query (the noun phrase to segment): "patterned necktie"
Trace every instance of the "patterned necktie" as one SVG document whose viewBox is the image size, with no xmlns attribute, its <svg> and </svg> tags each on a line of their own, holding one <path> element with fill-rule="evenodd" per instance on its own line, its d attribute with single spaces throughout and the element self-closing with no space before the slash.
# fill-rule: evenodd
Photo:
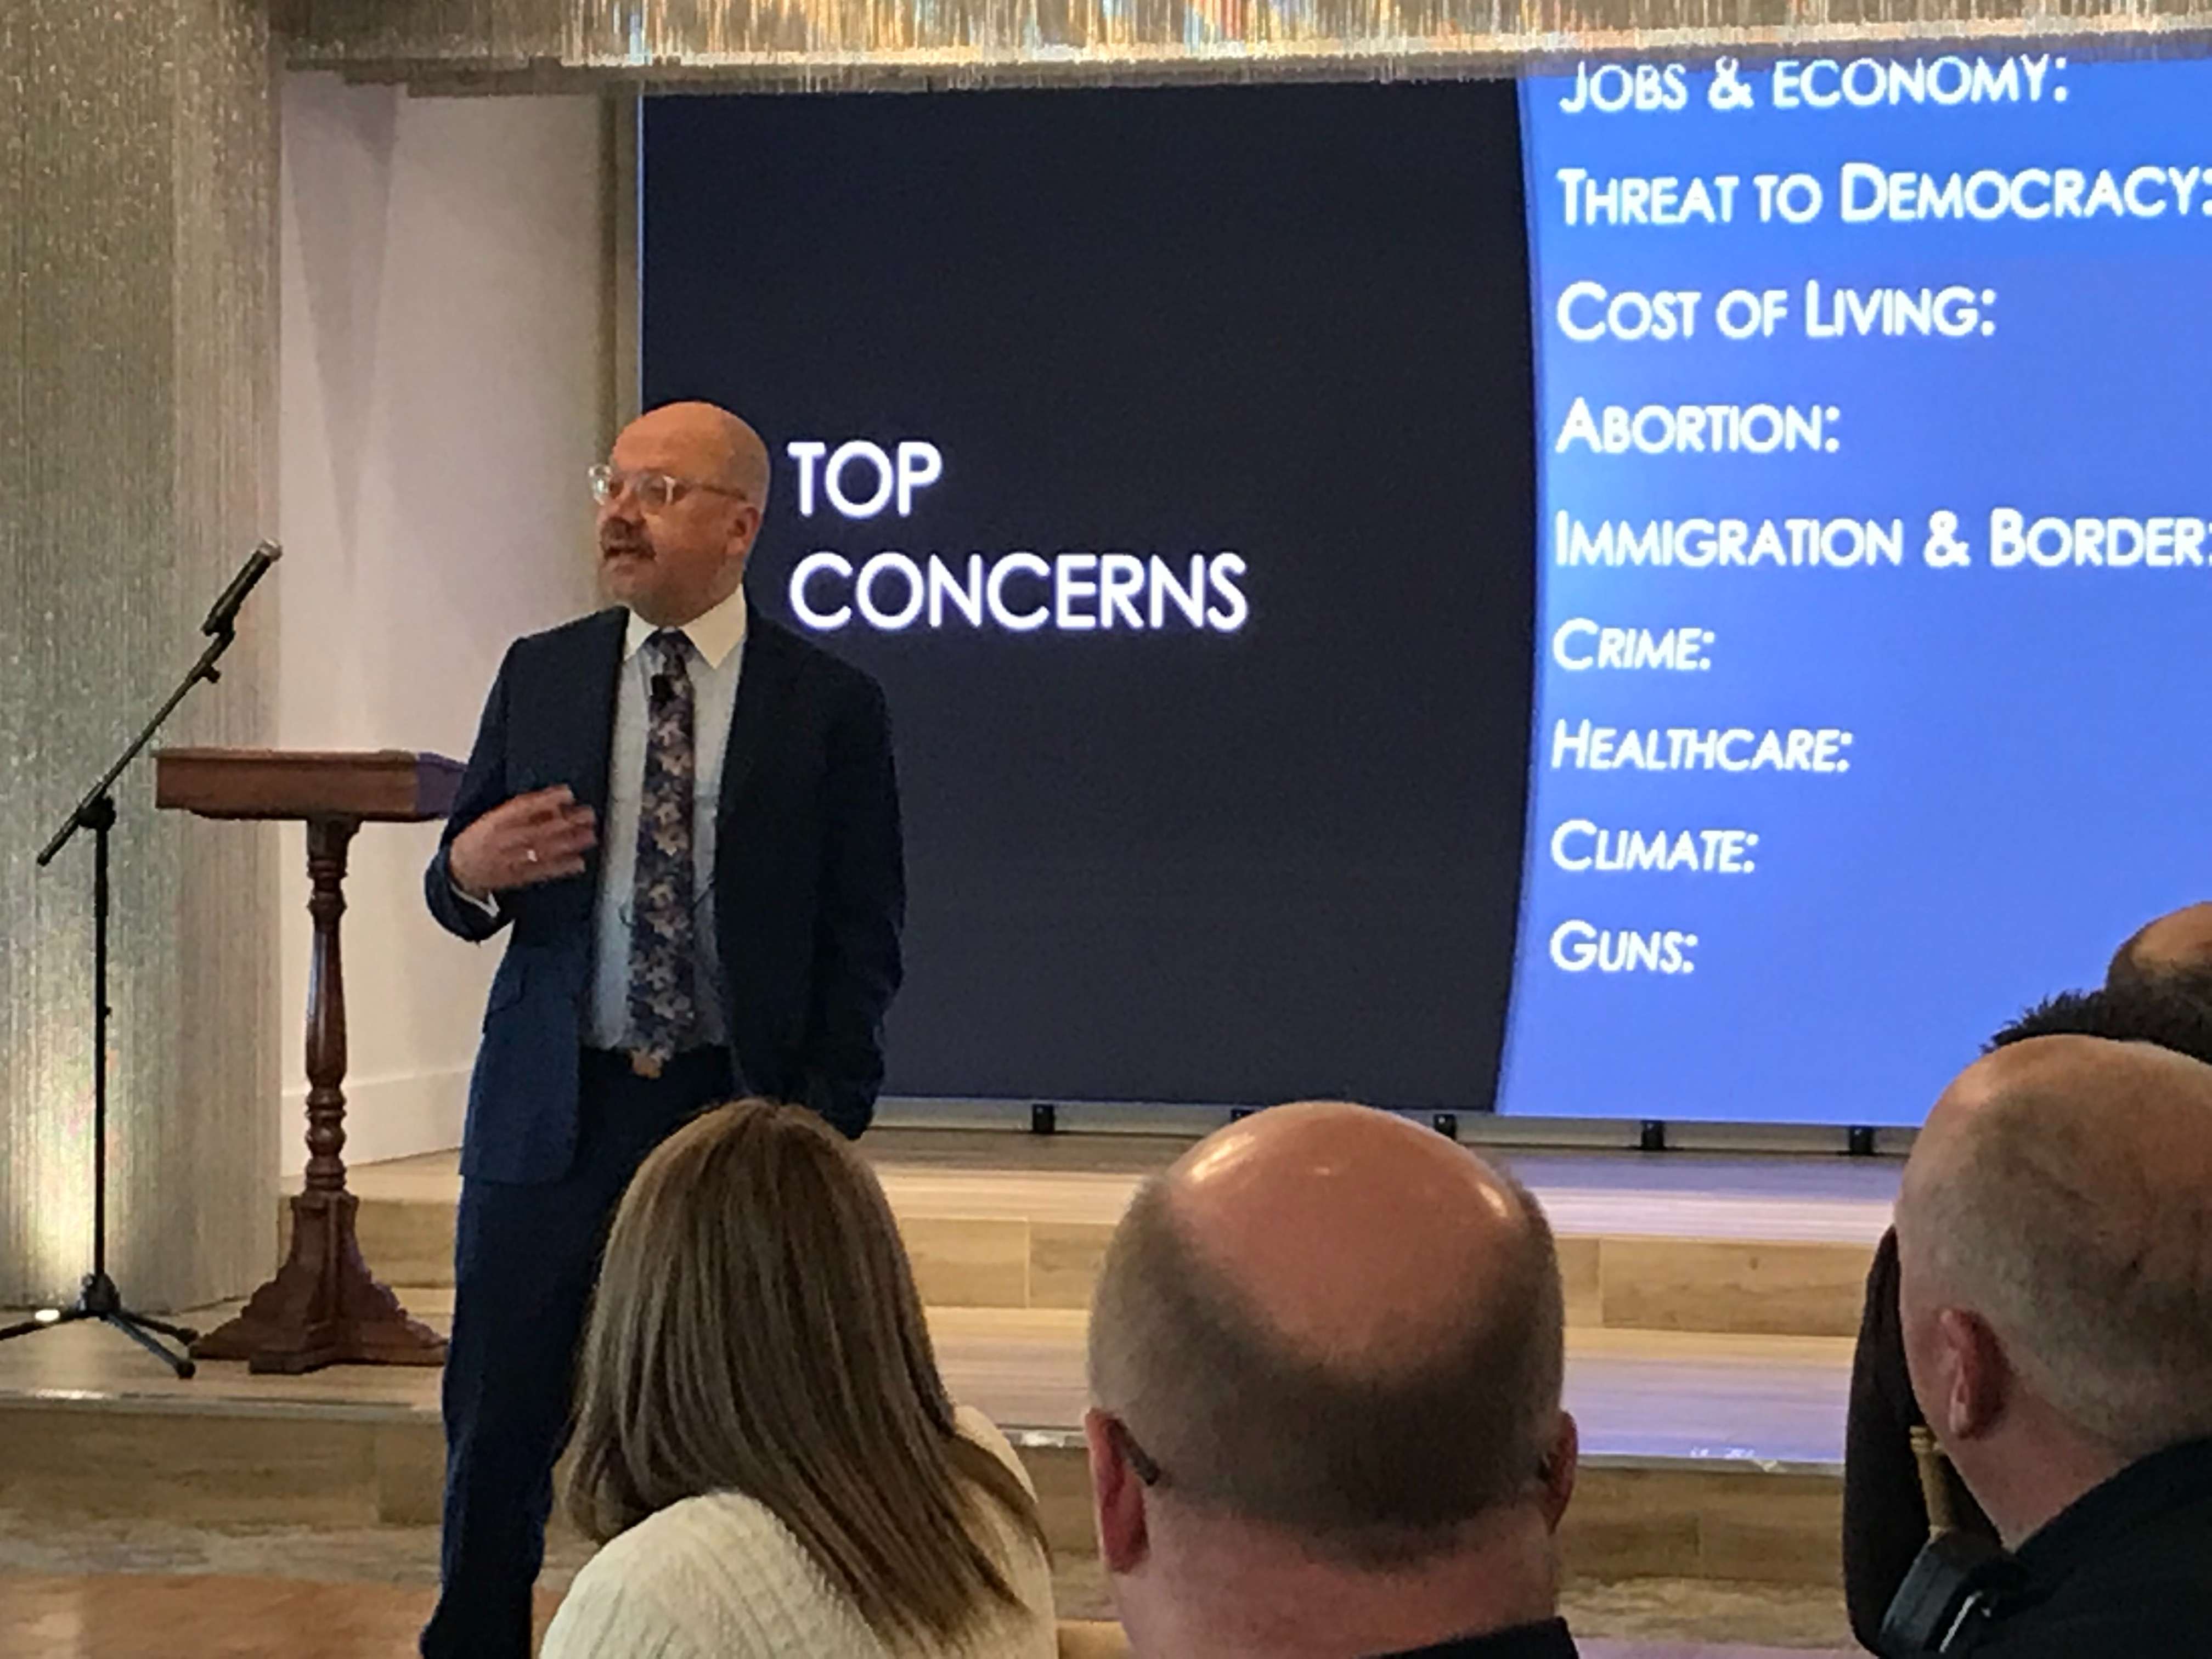
<svg viewBox="0 0 2212 1659">
<path fill-rule="evenodd" d="M 686 638 L 679 630 L 660 629 L 647 641 L 659 666 L 650 680 L 647 750 L 640 809 L 629 953 L 629 1022 L 633 1063 L 642 1075 L 657 1076 L 667 1059 L 696 1043 L 698 1029 L 693 837 L 696 766 L 693 688 L 688 673 Z"/>
</svg>

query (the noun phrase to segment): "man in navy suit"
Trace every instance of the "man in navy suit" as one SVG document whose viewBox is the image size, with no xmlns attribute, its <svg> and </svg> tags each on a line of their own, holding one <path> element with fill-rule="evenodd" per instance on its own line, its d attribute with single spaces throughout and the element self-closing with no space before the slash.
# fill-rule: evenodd
<svg viewBox="0 0 2212 1659">
<path fill-rule="evenodd" d="M 881 1021 L 900 981 L 903 883 L 898 806 L 884 702 L 873 680 L 748 611 L 741 579 L 769 498 L 769 457 L 753 430 L 724 410 L 687 403 L 650 411 L 620 434 L 606 465 L 592 470 L 602 581 L 616 607 L 514 643 L 492 689 L 453 815 L 425 878 L 428 908 L 447 929 L 472 942 L 514 930 L 489 998 L 464 1134 L 454 1321 L 443 1391 L 447 1450 L 441 1600 L 421 1641 L 428 1658 L 526 1659 L 554 1462 L 566 1431 L 575 1349 L 606 1226 L 630 1176 L 656 1143 L 703 1107 L 742 1092 L 805 1103 L 853 1138 L 867 1127 L 883 1074 Z"/>
</svg>

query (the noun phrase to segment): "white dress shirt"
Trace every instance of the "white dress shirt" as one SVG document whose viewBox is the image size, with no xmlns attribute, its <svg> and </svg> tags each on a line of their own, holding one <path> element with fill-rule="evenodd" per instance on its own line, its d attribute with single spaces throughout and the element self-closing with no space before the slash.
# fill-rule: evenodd
<svg viewBox="0 0 2212 1659">
<path fill-rule="evenodd" d="M 629 951 L 640 812 L 647 752 L 649 687 L 658 654 L 643 649 L 656 628 L 633 612 L 629 619 L 623 660 L 617 680 L 606 806 L 600 826 L 601 863 L 596 908 L 594 971 L 585 1030 L 591 1046 L 612 1049 L 629 1046 Z M 748 612 L 743 588 L 680 629 L 690 644 L 688 666 L 692 686 L 696 767 L 693 830 L 695 930 L 700 1034 L 707 1043 L 724 1043 L 723 994 L 714 890 L 720 786 L 747 633 Z"/>
</svg>

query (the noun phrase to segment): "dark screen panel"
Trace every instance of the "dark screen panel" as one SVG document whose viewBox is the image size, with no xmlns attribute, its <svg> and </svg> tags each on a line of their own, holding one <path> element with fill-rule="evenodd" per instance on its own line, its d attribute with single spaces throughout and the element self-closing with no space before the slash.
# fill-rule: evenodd
<svg viewBox="0 0 2212 1659">
<path fill-rule="evenodd" d="M 1193 625 L 1171 600 L 1160 627 L 970 624 L 954 604 L 890 630 L 858 614 L 811 636 L 880 678 L 892 708 L 908 834 L 908 979 L 890 1019 L 890 1093 L 981 1097 L 1235 1103 L 1338 1091 L 1388 1104 L 1488 1107 L 1495 1087 L 1519 891 L 1529 709 L 1534 519 L 1533 395 L 1520 155 L 1510 84 L 651 100 L 644 115 L 643 378 L 647 403 L 705 396 L 746 413 L 770 441 L 777 491 L 748 582 L 756 605 L 790 621 L 793 568 L 817 550 L 860 570 L 888 549 L 964 578 L 969 559 L 1126 554 L 1183 573 L 1192 555 L 1241 558 L 1239 626 Z M 788 442 L 932 445 L 943 475 L 866 519 L 839 514 L 817 477 L 807 516 Z M 852 608 L 854 582 L 827 568 L 805 590 L 819 616 Z M 1004 589 L 1020 619 L 1059 595 L 1024 568 Z M 907 608 L 896 567 L 872 588 L 879 617 Z M 871 493 L 865 460 L 843 471 L 848 500 Z M 1078 580 L 1068 617 L 1099 615 Z"/>
</svg>

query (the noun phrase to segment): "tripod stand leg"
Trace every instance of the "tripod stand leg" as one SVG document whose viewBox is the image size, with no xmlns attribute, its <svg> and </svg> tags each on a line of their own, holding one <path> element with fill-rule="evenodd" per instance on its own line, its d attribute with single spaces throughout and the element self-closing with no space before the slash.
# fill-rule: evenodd
<svg viewBox="0 0 2212 1659">
<path fill-rule="evenodd" d="M 78 1304 L 52 1313 L 51 1316 L 39 1317 L 0 1329 L 0 1341 L 29 1335 L 100 1316 Z"/>
<path fill-rule="evenodd" d="M 169 1366 L 179 1379 L 189 1379 L 196 1374 L 196 1365 L 190 1358 L 173 1354 L 141 1327 L 133 1316 L 119 1313 L 102 1315 L 103 1322 L 118 1329 Z"/>
<path fill-rule="evenodd" d="M 162 1334 L 187 1346 L 198 1340 L 199 1334 L 197 1330 L 125 1310 L 125 1316 L 141 1326 Z"/>
</svg>

